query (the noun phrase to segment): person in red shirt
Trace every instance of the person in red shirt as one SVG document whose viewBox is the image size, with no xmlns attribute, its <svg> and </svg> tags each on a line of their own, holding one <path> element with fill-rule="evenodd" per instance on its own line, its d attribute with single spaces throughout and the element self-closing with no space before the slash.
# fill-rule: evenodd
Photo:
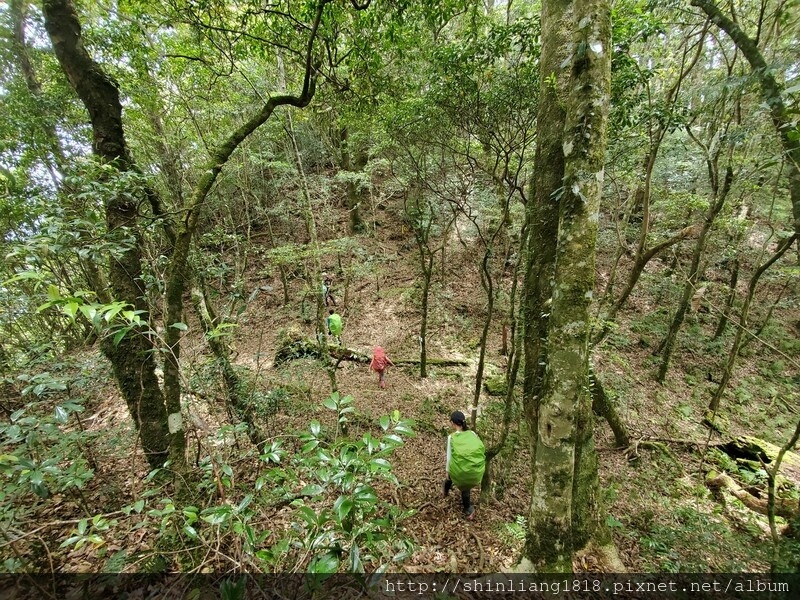
<svg viewBox="0 0 800 600">
<path fill-rule="evenodd" d="M 388 366 L 394 366 L 394 364 L 386 354 L 383 348 L 378 346 L 374 348 L 373 355 L 370 365 L 370 369 L 377 372 L 379 385 L 381 389 L 385 389 L 385 373 Z"/>
</svg>

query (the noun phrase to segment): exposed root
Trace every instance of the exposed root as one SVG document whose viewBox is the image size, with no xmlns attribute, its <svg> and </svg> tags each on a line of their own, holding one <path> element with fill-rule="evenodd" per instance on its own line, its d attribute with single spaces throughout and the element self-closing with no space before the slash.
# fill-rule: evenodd
<svg viewBox="0 0 800 600">
<path fill-rule="evenodd" d="M 484 552 L 483 547 L 479 538 L 474 531 L 470 530 L 470 534 L 475 541 L 478 547 L 479 553 L 479 564 L 478 568 L 476 572 L 483 573 L 485 564 L 485 556 Z"/>
</svg>

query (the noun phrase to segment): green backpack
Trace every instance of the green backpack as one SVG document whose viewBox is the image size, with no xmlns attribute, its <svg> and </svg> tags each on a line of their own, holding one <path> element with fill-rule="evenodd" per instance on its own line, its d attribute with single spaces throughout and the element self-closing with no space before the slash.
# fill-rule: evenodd
<svg viewBox="0 0 800 600">
<path fill-rule="evenodd" d="M 328 317 L 328 324 L 331 335 L 341 335 L 343 329 L 343 325 L 341 317 L 339 314 L 334 313 Z"/>
<path fill-rule="evenodd" d="M 473 430 L 450 433 L 450 455 L 449 474 L 454 486 L 460 489 L 474 487 L 480 484 L 485 470 L 485 448 L 483 443 Z"/>
</svg>

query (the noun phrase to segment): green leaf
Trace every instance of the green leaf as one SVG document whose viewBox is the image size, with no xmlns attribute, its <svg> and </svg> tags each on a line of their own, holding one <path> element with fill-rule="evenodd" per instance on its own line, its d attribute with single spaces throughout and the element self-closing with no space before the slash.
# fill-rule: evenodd
<svg viewBox="0 0 800 600">
<path fill-rule="evenodd" d="M 308 453 L 319 445 L 319 441 L 315 439 L 305 443 L 301 449 L 302 453 Z"/>
<path fill-rule="evenodd" d="M 79 306 L 80 311 L 84 316 L 89 321 L 93 322 L 97 314 L 97 308 L 93 305 L 84 304 Z"/>
<path fill-rule="evenodd" d="M 354 505 L 352 501 L 344 496 L 339 496 L 334 504 L 334 512 L 337 516 L 337 520 L 341 523 L 346 517 L 352 509 Z"/>
<path fill-rule="evenodd" d="M 43 484 L 32 484 L 31 487 L 35 494 L 39 497 L 44 499 L 49 496 L 49 489 Z"/>
<path fill-rule="evenodd" d="M 184 323 L 182 322 L 177 322 L 170 325 L 169 326 L 169 327 L 184 331 L 188 330 L 188 326 Z"/>
<path fill-rule="evenodd" d="M 144 507 L 145 503 L 144 499 L 140 499 L 135 502 L 133 506 L 133 510 L 138 513 L 141 513 Z"/>
<path fill-rule="evenodd" d="M 247 494 L 243 499 L 237 508 L 237 511 L 241 512 L 242 511 L 251 503 L 253 499 L 253 495 L 251 494 Z"/>
<path fill-rule="evenodd" d="M 69 416 L 68 412 L 64 407 L 60 406 L 55 406 L 55 415 L 54 417 L 57 422 L 63 424 L 67 423 Z"/>
<path fill-rule="evenodd" d="M 51 302 L 55 302 L 61 299 L 61 295 L 58 287 L 51 283 L 48 287 L 48 297 Z"/>
<path fill-rule="evenodd" d="M 349 561 L 349 571 L 352 573 L 364 573 L 365 571 L 360 556 L 360 551 L 357 544 L 353 543 L 351 547 Z"/>
<path fill-rule="evenodd" d="M 304 486 L 300 492 L 301 495 L 306 496 L 318 496 L 324 492 L 324 488 L 317 484 L 309 484 Z"/>
<path fill-rule="evenodd" d="M 74 302 L 70 302 L 62 306 L 62 311 L 74 321 L 79 309 L 78 303 Z"/>
<path fill-rule="evenodd" d="M 121 341 L 128 331 L 128 328 L 124 328 L 122 329 L 116 333 L 113 339 L 113 344 L 114 346 L 118 346 Z"/>
<path fill-rule="evenodd" d="M 390 423 L 390 417 L 386 415 L 385 415 L 381 417 L 379 422 L 381 427 L 384 431 L 388 430 Z"/>
<path fill-rule="evenodd" d="M 611 515 L 608 515 L 606 521 L 606 526 L 614 528 L 622 528 L 624 527 L 623 523 L 619 521 Z"/>
<path fill-rule="evenodd" d="M 338 556 L 332 552 L 326 552 L 326 553 L 315 558 L 309 566 L 309 573 L 315 573 L 332 574 L 337 572 L 340 562 Z"/>
<path fill-rule="evenodd" d="M 309 525 L 313 527 L 317 525 L 317 517 L 313 510 L 306 506 L 300 506 L 298 510 L 302 519 Z"/>
<path fill-rule="evenodd" d="M 386 459 L 382 458 L 376 458 L 369 462 L 376 467 L 374 470 L 391 469 L 391 465 Z"/>
<path fill-rule="evenodd" d="M 317 420 L 313 420 L 310 425 L 310 429 L 311 433 L 315 436 L 318 436 L 320 432 L 321 428 L 320 424 Z"/>
<path fill-rule="evenodd" d="M 189 537 L 193 539 L 197 538 L 198 534 L 195 528 L 190 525 L 186 524 L 183 528 L 184 533 Z"/>
</svg>

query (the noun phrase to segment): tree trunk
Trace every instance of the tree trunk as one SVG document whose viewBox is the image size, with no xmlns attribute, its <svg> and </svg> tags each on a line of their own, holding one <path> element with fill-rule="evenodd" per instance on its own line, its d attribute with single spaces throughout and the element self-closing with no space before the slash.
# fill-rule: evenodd
<svg viewBox="0 0 800 600">
<path fill-rule="evenodd" d="M 312 61 L 313 46 L 325 8 L 331 0 L 318 0 L 314 21 L 310 29 L 305 64 L 305 70 L 302 93 L 298 96 L 283 94 L 271 96 L 263 106 L 236 129 L 212 152 L 208 162 L 193 190 L 184 214 L 174 233 L 173 253 L 167 270 L 166 283 L 166 298 L 167 306 L 165 339 L 167 347 L 164 368 L 164 394 L 170 422 L 170 454 L 174 465 L 182 465 L 185 461 L 185 438 L 181 415 L 180 392 L 180 352 L 181 330 L 171 326 L 182 321 L 183 299 L 189 280 L 187 262 L 193 236 L 197 228 L 200 210 L 224 166 L 241 143 L 271 118 L 277 107 L 286 105 L 301 108 L 306 107 L 315 94 L 316 86 L 315 71 Z"/>
<path fill-rule="evenodd" d="M 707 241 L 715 220 L 723 206 L 733 181 L 733 170 L 729 165 L 726 169 L 724 181 L 720 189 L 718 184 L 713 185 L 716 192 L 707 212 L 694 250 L 687 280 L 684 286 L 681 298 L 672 321 L 669 331 L 656 352 L 662 354 L 662 361 L 657 376 L 657 381 L 663 384 L 668 370 L 676 338 L 685 317 L 691 299 L 696 290 L 701 271 L 700 265 L 703 258 Z M 718 180 L 716 176 L 711 180 Z"/>
<path fill-rule="evenodd" d="M 637 187 L 634 196 L 634 210 L 640 203 L 642 207 L 642 220 L 632 266 L 625 285 L 617 300 L 613 302 L 607 313 L 601 316 L 602 327 L 593 340 L 593 344 L 598 344 L 609 331 L 609 326 L 626 302 L 639 280 L 647 264 L 656 256 L 665 250 L 690 236 L 697 234 L 698 227 L 686 227 L 673 236 L 652 248 L 648 249 L 652 176 L 660 146 L 667 132 L 667 126 L 661 125 L 654 132 L 651 125 L 649 134 L 650 142 L 649 151 L 643 162 L 644 177 L 641 185 Z M 688 49 L 684 53 L 681 70 L 676 80 L 666 93 L 666 103 L 668 107 L 673 107 L 684 79 L 698 62 L 702 54 L 703 45 L 702 41 L 706 34 L 707 25 L 701 33 L 701 41 L 697 45 L 693 58 L 686 64 Z M 610 278 L 606 292 L 610 297 L 613 287 L 613 278 Z"/>
<path fill-rule="evenodd" d="M 423 250 L 420 250 L 423 273 L 423 285 L 422 292 L 421 313 L 420 334 L 419 338 L 420 350 L 420 378 L 427 378 L 427 333 L 428 323 L 429 295 L 432 276 L 433 272 L 434 254 L 429 252 L 426 262 Z"/>
<path fill-rule="evenodd" d="M 349 143 L 349 133 L 347 127 L 342 127 L 340 134 L 340 146 L 341 160 L 340 162 L 342 170 L 354 174 L 361 173 L 367 162 L 367 154 L 357 150 L 354 155 Z M 349 221 L 350 233 L 354 234 L 364 232 L 365 225 L 361 216 L 360 207 L 362 199 L 355 182 L 348 178 L 346 185 L 346 203 L 349 213 Z"/>
<path fill-rule="evenodd" d="M 491 254 L 491 248 L 487 246 L 481 265 L 481 280 L 487 295 L 487 308 L 481 335 L 479 356 L 477 368 L 471 415 L 471 425 L 474 430 L 476 423 L 484 372 L 486 351 L 489 332 L 493 316 L 495 294 L 490 262 Z"/>
<path fill-rule="evenodd" d="M 338 391 L 335 365 L 323 351 L 327 344 L 325 321 L 326 317 L 325 313 L 326 299 L 323 290 L 324 283 L 322 275 L 321 253 L 320 249 L 313 204 L 294 129 L 291 114 L 287 114 L 286 121 L 292 156 L 301 184 L 304 201 L 304 213 L 309 241 L 312 250 L 313 272 L 307 279 L 314 290 L 315 288 L 316 308 L 315 329 L 320 359 L 329 377 L 332 393 Z"/>
<path fill-rule="evenodd" d="M 774 71 L 767 63 L 758 48 L 756 41 L 752 40 L 738 25 L 722 13 L 717 5 L 712 0 L 692 0 L 690 4 L 701 8 L 713 23 L 725 31 L 750 64 L 751 70 L 759 83 L 763 101 L 769 106 L 772 122 L 787 158 L 786 171 L 793 212 L 794 232 L 800 236 L 800 138 L 797 134 L 798 128 L 792 112 L 786 109 L 783 99 L 783 87 L 775 78 Z"/>
<path fill-rule="evenodd" d="M 729 383 L 737 360 L 743 337 L 748 327 L 749 312 L 760 279 L 764 272 L 782 257 L 798 237 L 795 233 L 780 243 L 775 253 L 766 261 L 757 267 L 750 279 L 748 286 L 748 292 L 743 304 L 733 343 L 719 384 L 709 404 L 709 410 L 713 415 L 718 411 L 721 399 L 725 392 Z"/>
<path fill-rule="evenodd" d="M 546 151 L 561 158 L 553 162 L 537 160 L 538 171 L 549 171 L 556 186 L 535 191 L 536 202 L 558 200 L 558 231 L 553 274 L 553 292 L 547 328 L 547 364 L 540 396 L 528 400 L 534 407 L 532 497 L 525 554 L 537 571 L 572 572 L 572 553 L 594 539 L 607 537 L 600 520 L 597 456 L 594 448 L 589 373 L 590 306 L 595 276 L 595 250 L 603 171 L 610 89 L 611 29 L 609 0 L 544 0 L 542 10 L 542 83 L 537 154 L 541 158 Z M 564 105 L 563 126 L 543 134 L 548 110 L 554 101 Z M 558 95 L 546 81 L 554 73 L 563 92 Z M 536 366 L 542 357 L 526 353 L 526 362 L 534 358 Z M 529 222 L 533 235 L 537 226 Z M 526 372 L 537 369 L 526 364 Z"/>
<path fill-rule="evenodd" d="M 482 497 L 488 498 L 491 488 L 492 479 L 491 468 L 492 461 L 503 449 L 506 443 L 512 420 L 516 397 L 515 390 L 522 354 L 521 350 L 522 332 L 517 325 L 516 303 L 518 284 L 519 269 L 521 261 L 517 261 L 514 269 L 510 299 L 509 322 L 510 327 L 511 343 L 508 355 L 509 367 L 506 373 L 506 391 L 501 436 L 497 443 L 486 449 L 486 467 L 481 484 L 481 493 Z M 520 255 L 527 242 L 527 229 L 523 227 L 521 236 Z"/>
<path fill-rule="evenodd" d="M 725 305 L 713 337 L 714 340 L 719 339 L 724 333 L 727 327 L 728 321 L 728 316 L 733 307 L 734 302 L 736 295 L 736 288 L 738 283 L 740 264 L 738 253 L 733 262 L 731 269 L 731 274 L 728 293 L 726 297 Z"/>
<path fill-rule="evenodd" d="M 589 377 L 592 400 L 592 409 L 595 414 L 602 417 L 606 420 L 614 435 L 617 447 L 622 448 L 626 448 L 630 446 L 630 436 L 626 426 L 620 417 L 614 405 L 607 395 L 602 384 L 592 369 L 590 369 Z"/>
<path fill-rule="evenodd" d="M 131 170 L 133 165 L 126 143 L 122 122 L 122 108 L 116 84 L 89 55 L 84 45 L 77 13 L 71 0 L 44 0 L 43 7 L 45 25 L 57 58 L 70 83 L 89 113 L 93 132 L 93 152 L 103 161 L 113 165 L 121 171 Z M 151 339 L 145 331 L 130 331 L 115 345 L 109 337 L 101 347 L 112 365 L 118 384 L 140 434 L 144 452 L 151 467 L 160 467 L 166 461 L 169 446 L 167 416 L 163 396 L 155 374 L 155 362 Z M 142 239 L 137 223 L 137 202 L 126 195 L 117 195 L 106 202 L 106 222 L 109 232 L 113 233 L 124 229 L 134 240 L 127 250 L 113 256 L 110 261 L 110 282 L 114 298 L 129 303 L 142 312 L 139 317 L 148 321 L 147 309 L 141 284 L 142 262 Z"/>
<path fill-rule="evenodd" d="M 250 440 L 257 449 L 261 450 L 266 438 L 254 416 L 253 411 L 250 407 L 239 377 L 230 361 L 230 352 L 224 336 L 214 335 L 213 331 L 216 325 L 214 316 L 206 300 L 206 293 L 199 287 L 195 287 L 191 293 L 194 306 L 199 317 L 203 332 L 215 358 L 220 367 L 229 405 L 233 411 L 248 427 L 248 436 Z M 204 281 L 199 283 L 204 286 Z"/>
<path fill-rule="evenodd" d="M 540 464 L 548 458 L 540 453 L 540 416 L 542 385 L 545 370 L 547 326 L 555 260 L 558 225 L 558 204 L 556 197 L 563 181 L 564 158 L 562 149 L 565 115 L 561 102 L 567 83 L 564 76 L 557 78 L 553 85 L 544 85 L 545 78 L 561 71 L 560 64 L 569 61 L 570 53 L 569 46 L 573 17 L 572 13 L 574 2 L 570 0 L 542 2 L 542 47 L 540 63 L 541 94 L 537 117 L 537 140 L 534 164 L 543 166 L 534 170 L 531 199 L 526 206 L 526 223 L 528 234 L 523 304 L 524 328 L 523 408 L 530 433 L 531 475 L 531 490 L 540 488 L 540 478 L 549 478 L 549 473 L 540 469 Z M 557 566 L 559 570 L 566 570 L 571 554 L 571 546 L 565 542 L 563 528 L 567 527 L 566 538 L 569 539 L 568 502 L 563 496 L 549 498 L 540 492 L 540 497 L 534 497 L 529 513 L 525 555 L 537 569 L 547 570 Z M 560 519 L 552 512 L 562 505 L 566 514 Z M 559 535 L 551 535 L 551 528 Z"/>
</svg>

